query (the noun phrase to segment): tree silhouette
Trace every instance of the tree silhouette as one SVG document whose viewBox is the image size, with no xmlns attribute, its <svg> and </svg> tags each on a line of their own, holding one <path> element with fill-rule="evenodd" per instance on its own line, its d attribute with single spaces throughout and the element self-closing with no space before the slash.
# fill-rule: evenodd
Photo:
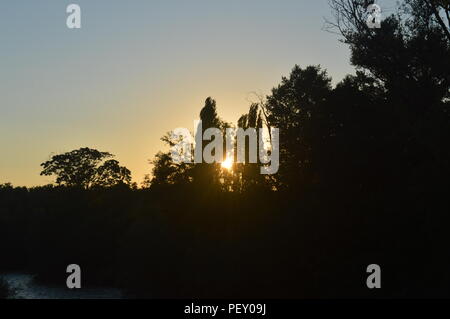
<svg viewBox="0 0 450 319">
<path fill-rule="evenodd" d="M 449 111 L 450 91 L 450 40 L 448 36 L 448 22 L 445 26 L 437 15 L 438 11 L 448 17 L 448 1 L 422 1 L 410 0 L 404 1 L 400 7 L 398 14 L 385 17 L 379 29 L 369 29 L 365 23 L 366 3 L 356 0 L 332 0 L 331 4 L 335 14 L 335 21 L 330 23 L 343 37 L 345 43 L 349 44 L 351 51 L 351 61 L 372 83 L 376 83 L 378 93 L 383 92 L 382 99 L 373 94 L 367 96 L 369 105 L 371 100 L 379 100 L 378 115 L 365 119 L 367 126 L 373 127 L 372 133 L 366 137 L 373 149 L 380 149 L 379 154 L 373 158 L 373 162 L 386 169 L 383 175 L 392 185 L 409 181 L 419 188 L 432 184 L 443 184 L 438 172 L 448 172 L 449 162 L 449 153 L 444 141 L 450 137 L 450 115 Z M 355 141 L 357 137 L 353 135 L 347 137 L 348 141 Z M 353 111 L 352 117 L 357 121 L 357 114 Z"/>
<path fill-rule="evenodd" d="M 153 160 L 150 162 L 153 166 L 152 173 L 152 177 L 146 184 L 147 188 L 152 185 L 154 186 L 180 184 L 185 184 L 191 182 L 191 178 L 189 170 L 191 167 L 191 165 L 187 163 L 174 163 L 170 153 L 158 152 Z M 163 140 L 168 141 L 168 138 L 163 138 Z"/>
<path fill-rule="evenodd" d="M 289 77 L 283 77 L 281 84 L 272 90 L 272 94 L 268 96 L 266 106 L 269 126 L 280 128 L 280 170 L 278 176 L 278 188 L 302 187 L 313 184 L 313 164 L 312 159 L 314 147 L 319 145 L 328 133 L 318 126 L 323 116 L 323 109 L 331 92 L 331 80 L 319 66 L 308 66 L 305 70 L 295 65 Z"/>
<path fill-rule="evenodd" d="M 222 184 L 220 163 L 205 163 L 203 160 L 202 163 L 175 163 L 172 158 L 170 152 L 160 152 L 149 162 L 153 165 L 152 174 L 152 178 L 147 178 L 145 185 L 150 186 L 173 184 L 184 184 L 193 183 L 195 189 L 221 190 Z M 225 129 L 230 125 L 221 120 L 217 114 L 216 101 L 210 97 L 205 100 L 205 104 L 200 113 L 200 119 L 202 122 L 202 130 L 198 133 L 202 138 L 205 131 L 210 128 L 216 128 L 220 130 L 225 137 Z M 173 139 L 173 135 L 169 132 L 160 139 L 171 147 L 180 141 Z M 194 152 L 197 151 L 203 155 L 204 148 L 208 141 L 203 141 L 201 146 L 197 145 L 193 148 Z"/>
<path fill-rule="evenodd" d="M 204 162 L 194 165 L 192 173 L 194 183 L 198 189 L 220 189 L 220 164 L 216 163 L 209 164 Z M 205 104 L 200 113 L 200 119 L 202 122 L 202 130 L 200 133 L 202 136 L 207 129 L 212 128 L 217 128 L 223 131 L 224 123 L 217 114 L 216 101 L 210 97 L 205 100 Z M 202 141 L 203 144 L 200 150 L 202 154 L 205 148 L 205 145 L 210 141 Z M 194 152 L 198 151 L 201 146 L 195 145 L 196 150 Z"/>
<path fill-rule="evenodd" d="M 88 148 L 81 148 L 67 153 L 52 156 L 50 160 L 40 164 L 43 168 L 41 175 L 49 176 L 56 175 L 56 184 L 72 187 L 78 187 L 88 189 L 95 187 L 109 187 L 121 184 L 125 184 L 129 185 L 131 182 L 131 173 L 126 167 L 120 166 L 118 161 L 114 160 L 105 160 L 114 156 L 110 153 Z"/>
<path fill-rule="evenodd" d="M 365 1 L 355 0 L 332 0 L 331 4 L 335 14 L 335 21 L 327 24 L 332 28 L 337 29 L 351 49 L 351 61 L 357 68 L 368 71 L 375 79 L 379 80 L 392 96 L 398 99 L 398 102 L 417 108 L 434 105 L 449 97 L 450 73 L 450 62 L 448 58 L 450 54 L 450 38 L 447 37 L 448 27 L 444 28 L 436 21 L 435 10 L 438 2 L 432 0 L 422 1 L 411 0 L 403 2 L 398 14 L 385 17 L 379 29 L 371 29 L 367 27 L 365 19 L 366 15 Z"/>
<path fill-rule="evenodd" d="M 271 184 L 268 182 L 269 176 L 260 174 L 260 167 L 262 164 L 258 159 L 257 163 L 250 163 L 249 158 L 249 147 L 247 142 L 248 138 L 246 138 L 245 153 L 245 163 L 237 163 L 235 166 L 234 188 L 236 191 L 243 192 L 257 188 L 269 188 Z M 238 120 L 237 127 L 245 130 L 250 129 L 256 129 L 256 132 L 264 127 L 263 114 L 262 108 L 265 107 L 261 101 L 260 103 L 253 103 L 250 107 L 248 113 L 241 116 Z M 259 150 L 260 144 L 259 138 L 256 143 L 256 146 Z"/>
</svg>

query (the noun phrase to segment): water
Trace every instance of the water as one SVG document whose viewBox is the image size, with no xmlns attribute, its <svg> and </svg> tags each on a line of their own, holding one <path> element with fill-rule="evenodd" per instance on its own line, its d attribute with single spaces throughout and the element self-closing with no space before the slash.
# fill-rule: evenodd
<svg viewBox="0 0 450 319">
<path fill-rule="evenodd" d="M 72 289 L 51 286 L 35 283 L 33 280 L 33 275 L 20 273 L 10 273 L 1 275 L 15 291 L 15 296 L 12 298 L 25 299 L 119 299 L 123 298 L 121 291 L 119 289 L 111 288 L 90 288 Z"/>
</svg>

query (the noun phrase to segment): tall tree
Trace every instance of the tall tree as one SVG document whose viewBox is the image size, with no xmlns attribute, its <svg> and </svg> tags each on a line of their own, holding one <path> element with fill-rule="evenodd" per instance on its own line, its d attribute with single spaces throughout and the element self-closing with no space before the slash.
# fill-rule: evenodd
<svg viewBox="0 0 450 319">
<path fill-rule="evenodd" d="M 199 189 L 219 189 L 221 186 L 221 168 L 220 163 L 205 163 L 203 158 L 203 163 L 198 163 L 192 167 L 192 172 L 193 180 Z M 220 119 L 217 113 L 216 101 L 210 97 L 205 100 L 205 104 L 200 113 L 200 119 L 202 122 L 202 131 L 198 133 L 203 137 L 206 130 L 212 128 L 220 129 L 223 137 L 226 127 L 229 125 Z M 196 151 L 200 151 L 197 149 L 201 147 L 201 153 L 203 154 L 206 145 L 211 142 L 214 138 L 210 141 L 203 141 L 201 146 L 199 145 L 195 145 Z M 224 141 L 220 142 L 224 145 Z"/>
<path fill-rule="evenodd" d="M 390 165 L 393 174 L 398 182 L 409 181 L 408 185 L 423 188 L 444 183 L 442 176 L 448 169 L 450 156 L 446 142 L 450 136 L 450 40 L 448 36 L 448 1 L 422 0 L 404 0 L 400 5 L 397 13 L 383 18 L 380 29 L 371 29 L 366 25 L 367 5 L 374 1 L 348 0 L 331 0 L 331 6 L 335 14 L 335 20 L 329 24 L 343 36 L 343 41 L 351 46 L 351 63 L 379 83 L 385 93 L 385 107 L 380 107 L 383 117 L 376 135 L 379 142 L 385 141 L 382 153 L 387 154 L 382 162 L 396 161 Z M 447 19 L 447 24 L 443 23 L 443 19 Z"/>
<path fill-rule="evenodd" d="M 249 145 L 246 138 L 246 146 L 242 145 L 241 147 L 245 147 L 245 163 L 240 163 L 235 165 L 235 189 L 242 192 L 251 189 L 255 189 L 255 187 L 269 187 L 268 176 L 260 174 L 260 168 L 261 164 L 258 157 L 257 163 L 249 163 Z M 262 101 L 259 103 L 253 103 L 250 107 L 248 113 L 241 116 L 238 121 L 237 126 L 245 130 L 252 129 L 256 129 L 256 132 L 264 127 L 263 114 L 264 102 Z M 256 144 L 257 150 L 260 147 L 258 138 Z"/>
<path fill-rule="evenodd" d="M 215 189 L 217 190 L 221 188 L 223 183 L 223 175 L 221 171 L 220 163 L 191 163 L 175 163 L 172 158 L 170 152 L 165 153 L 159 152 L 151 162 L 153 165 L 152 178 L 150 181 L 150 185 L 179 184 L 194 183 L 196 189 L 201 191 Z M 216 128 L 220 130 L 223 136 L 225 136 L 225 131 L 229 124 L 221 120 L 217 114 L 216 101 L 209 96 L 205 101 L 205 105 L 200 112 L 200 119 L 202 122 L 202 130 L 197 133 L 202 137 L 205 131 L 210 128 Z M 161 140 L 171 147 L 180 142 L 173 139 L 173 135 L 169 131 Z M 205 147 L 210 141 L 203 141 L 201 145 L 195 145 L 194 148 L 203 155 L 203 151 Z M 149 185 L 149 178 L 147 178 L 146 185 Z M 220 141 L 224 146 L 226 141 Z"/>
<path fill-rule="evenodd" d="M 280 169 L 278 173 L 279 188 L 290 188 L 307 186 L 313 184 L 313 157 L 314 147 L 319 146 L 322 140 L 329 133 L 321 129 L 317 125 L 324 115 L 323 111 L 331 91 L 331 81 L 326 72 L 318 66 L 309 66 L 304 69 L 296 65 L 293 69 L 289 77 L 283 77 L 281 84 L 272 90 L 272 94 L 267 97 L 266 107 L 269 125 L 280 129 Z"/>
</svg>

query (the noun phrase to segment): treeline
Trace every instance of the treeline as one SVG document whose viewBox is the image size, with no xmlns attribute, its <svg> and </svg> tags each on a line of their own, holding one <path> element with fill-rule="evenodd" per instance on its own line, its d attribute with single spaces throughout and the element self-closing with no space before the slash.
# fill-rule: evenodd
<svg viewBox="0 0 450 319">
<path fill-rule="evenodd" d="M 260 163 L 234 164 L 229 170 L 218 164 L 190 164 L 173 162 L 169 152 L 158 153 L 153 161 L 153 171 L 140 188 L 131 183 L 130 171 L 111 158 L 111 154 L 86 148 L 54 156 L 42 165 L 44 175 L 56 175 L 56 185 L 29 189 L 4 185 L 0 186 L 0 268 L 4 270 L 23 270 L 38 274 L 38 279 L 65 284 L 67 264 L 75 263 L 81 265 L 85 285 L 112 285 L 123 288 L 130 296 L 151 297 L 287 297 L 448 297 L 450 258 L 447 252 L 449 218 L 450 134 L 450 38 L 445 18 L 450 8 L 443 2 L 405 0 L 399 8 L 399 14 L 384 18 L 380 29 L 369 29 L 365 23 L 366 9 L 362 1 L 331 1 L 337 19 L 329 24 L 340 32 L 351 50 L 351 62 L 357 70 L 332 88 L 330 76 L 319 66 L 295 67 L 268 96 L 251 105 L 248 114 L 243 115 L 235 126 L 243 128 L 280 128 L 280 167 L 276 175 L 260 175 Z M 214 99 L 208 98 L 200 112 L 203 128 L 216 127 L 223 130 L 233 125 L 220 119 Z M 382 289 L 373 291 L 366 288 L 366 266 L 374 263 L 382 267 Z M 168 133 L 162 138 L 170 147 L 175 142 Z"/>
<path fill-rule="evenodd" d="M 26 189 L 2 187 L 0 191 L 2 206 L 0 229 L 1 271 L 25 271 L 37 275 L 36 280 L 65 286 L 67 264 L 77 263 L 82 267 L 83 287 L 108 286 L 121 287 L 128 296 L 158 298 L 256 297 L 289 298 L 333 297 L 437 297 L 448 296 L 450 258 L 447 253 L 449 219 L 447 193 L 402 192 L 386 193 L 351 192 L 341 189 L 326 193 L 311 190 L 289 195 L 282 192 L 201 192 L 185 186 L 166 186 L 152 190 L 133 190 L 121 187 L 95 190 L 74 189 L 65 187 Z M 375 292 L 365 288 L 366 267 L 374 262 L 382 266 L 383 273 L 383 289 Z"/>
</svg>

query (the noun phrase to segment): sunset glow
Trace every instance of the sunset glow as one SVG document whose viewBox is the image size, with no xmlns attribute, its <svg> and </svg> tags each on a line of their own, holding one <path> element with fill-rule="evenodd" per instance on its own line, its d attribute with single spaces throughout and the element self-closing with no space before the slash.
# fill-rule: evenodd
<svg viewBox="0 0 450 319">
<path fill-rule="evenodd" d="M 231 157 L 227 157 L 221 164 L 221 167 L 228 170 L 231 170 L 233 165 L 233 159 Z"/>
</svg>

